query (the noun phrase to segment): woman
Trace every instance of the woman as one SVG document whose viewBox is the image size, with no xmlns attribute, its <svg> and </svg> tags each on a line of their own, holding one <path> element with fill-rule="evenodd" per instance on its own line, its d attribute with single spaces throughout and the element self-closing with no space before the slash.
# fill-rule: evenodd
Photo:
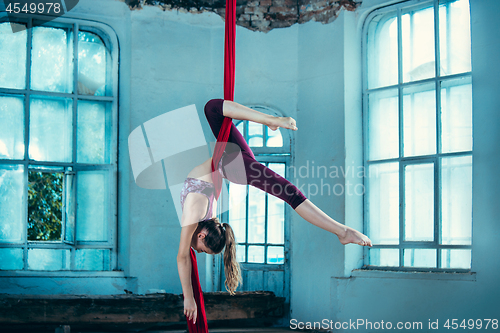
<svg viewBox="0 0 500 333">
<path fill-rule="evenodd" d="M 228 291 L 233 295 L 241 279 L 239 265 L 236 259 L 236 243 L 234 234 L 230 225 L 226 223 L 221 224 L 215 216 L 214 186 L 212 182 L 211 167 L 211 158 L 189 172 L 181 194 L 181 204 L 183 208 L 181 238 L 177 260 L 179 273 L 184 296 L 184 314 L 196 323 L 197 309 L 191 284 L 190 246 L 197 251 L 212 254 L 220 253 L 225 247 L 224 256 L 224 264 L 226 279 L 225 284 Z M 218 169 L 222 176 L 232 182 L 240 184 L 250 184 L 285 201 L 303 218 L 307 221 L 338 236 L 340 242 L 345 245 L 351 243 L 367 246 L 372 246 L 371 242 L 368 237 L 357 231 L 333 220 L 306 198 L 299 189 L 288 181 L 257 161 L 248 145 L 233 123 L 231 125 L 230 133 L 228 141 L 239 147 L 238 151 L 234 151 L 229 144 L 219 164 Z M 215 99 L 208 102 L 205 106 L 205 115 L 216 138 L 222 126 L 224 117 L 229 117 L 233 119 L 253 121 L 267 126 L 274 131 L 280 127 L 297 131 L 296 122 L 292 117 L 276 117 L 259 112 L 243 106 L 237 103 L 220 99 Z M 233 167 L 230 164 L 237 156 L 241 156 L 243 160 L 244 170 Z"/>
</svg>

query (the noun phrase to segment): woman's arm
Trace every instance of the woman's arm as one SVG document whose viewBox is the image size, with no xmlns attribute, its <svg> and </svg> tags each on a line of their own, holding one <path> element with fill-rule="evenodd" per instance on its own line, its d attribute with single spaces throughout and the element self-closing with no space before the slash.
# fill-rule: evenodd
<svg viewBox="0 0 500 333">
<path fill-rule="evenodd" d="M 190 255 L 190 241 L 193 234 L 197 227 L 197 223 L 189 224 L 183 227 L 181 231 L 181 238 L 177 260 L 178 272 L 182 287 L 184 298 L 184 315 L 195 323 L 197 315 L 197 305 L 194 297 L 192 284 L 191 281 L 192 265 Z M 183 213 L 183 220 L 185 216 Z"/>
<path fill-rule="evenodd" d="M 197 227 L 197 223 L 182 227 L 181 236 L 177 258 L 178 271 L 182 287 L 183 293 L 185 298 L 193 297 L 193 291 L 191 283 L 191 269 L 190 246 L 192 236 Z"/>
<path fill-rule="evenodd" d="M 231 101 L 225 100 L 223 104 L 223 115 L 233 119 L 242 120 L 247 120 L 265 125 L 269 127 L 273 130 L 275 130 L 279 127 L 295 130 L 297 130 L 296 123 L 294 119 L 290 117 L 277 117 L 260 112 L 244 106 L 235 102 Z"/>
</svg>

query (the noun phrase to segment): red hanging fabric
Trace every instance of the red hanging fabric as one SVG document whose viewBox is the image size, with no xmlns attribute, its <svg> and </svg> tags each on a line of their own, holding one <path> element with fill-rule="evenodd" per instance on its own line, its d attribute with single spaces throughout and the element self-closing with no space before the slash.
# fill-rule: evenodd
<svg viewBox="0 0 500 333">
<path fill-rule="evenodd" d="M 191 281 L 192 283 L 193 293 L 197 306 L 197 318 L 195 323 L 191 320 L 187 319 L 188 327 L 190 333 L 208 333 L 208 327 L 206 317 L 204 301 L 203 295 L 201 287 L 199 280 L 196 257 L 194 250 L 190 247 L 190 252 L 192 267 Z"/>
<path fill-rule="evenodd" d="M 225 44 L 224 67 L 224 99 L 234 101 L 235 68 L 235 47 L 236 25 L 236 0 L 226 0 L 225 25 Z"/>
<path fill-rule="evenodd" d="M 225 43 L 224 66 L 224 100 L 234 101 L 235 68 L 235 47 L 236 25 L 236 0 L 226 0 L 225 25 Z M 219 172 L 215 172 L 226 146 L 230 132 L 230 130 L 232 119 L 225 116 L 221 129 L 218 134 L 217 141 L 212 159 L 212 177 L 215 189 L 215 198 L 218 199 L 222 188 L 222 178 Z"/>
<path fill-rule="evenodd" d="M 236 0 L 226 0 L 225 29 L 225 45 L 224 68 L 224 100 L 234 101 L 235 63 L 235 46 L 236 24 Z M 187 322 L 190 333 L 208 333 L 208 328 L 205 310 L 203 295 L 199 279 L 196 257 L 193 248 L 190 249 L 192 268 L 191 278 L 194 296 L 197 306 L 197 319 L 195 324 L 188 319 Z M 220 131 L 217 138 L 217 141 L 212 159 L 212 176 L 215 189 L 215 196 L 218 200 L 222 187 L 222 178 L 219 172 L 215 172 L 226 146 L 230 132 L 232 118 L 225 117 Z"/>
</svg>

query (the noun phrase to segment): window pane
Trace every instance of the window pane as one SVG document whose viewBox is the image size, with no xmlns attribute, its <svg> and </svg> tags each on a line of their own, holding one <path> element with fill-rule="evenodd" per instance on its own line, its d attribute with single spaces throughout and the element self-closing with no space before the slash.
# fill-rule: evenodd
<svg viewBox="0 0 500 333">
<path fill-rule="evenodd" d="M 439 8 L 439 23 L 441 76 L 471 71 L 471 51 L 469 1 L 467 0 L 441 0 Z"/>
<path fill-rule="evenodd" d="M 43 249 L 28 249 L 28 268 L 31 270 L 66 270 L 70 269 L 70 250 Z"/>
<path fill-rule="evenodd" d="M 237 245 L 236 253 L 237 261 L 240 262 L 245 262 L 245 246 L 243 245 Z"/>
<path fill-rule="evenodd" d="M 268 127 L 266 126 L 267 135 L 266 146 L 269 147 L 283 147 L 283 139 L 279 128 L 275 131 L 273 131 Z"/>
<path fill-rule="evenodd" d="M 466 156 L 462 157 L 442 158 L 441 182 L 442 190 L 442 219 L 441 244 L 458 244 L 467 245 L 471 244 L 472 222 L 472 156 Z"/>
<path fill-rule="evenodd" d="M 75 175 L 71 172 L 67 172 L 65 175 L 65 182 L 64 186 L 65 194 L 65 236 L 64 240 L 65 242 L 73 244 L 75 240 L 75 216 L 76 202 L 75 179 Z"/>
<path fill-rule="evenodd" d="M 285 178 L 285 163 L 270 163 L 266 166 L 270 169 L 279 175 Z"/>
<path fill-rule="evenodd" d="M 451 152 L 466 151 L 472 150 L 472 86 L 470 77 L 456 80 L 444 81 L 441 86 L 441 137 L 442 135 L 441 149 L 443 153 Z"/>
<path fill-rule="evenodd" d="M 71 162 L 72 156 L 72 117 L 73 101 L 69 99 L 48 99 L 34 98 L 31 100 L 30 113 L 30 134 L 29 153 L 30 159 L 41 161 Z"/>
<path fill-rule="evenodd" d="M 25 135 L 24 126 L 24 98 L 0 96 L 0 159 L 24 159 L 24 133 Z M 0 57 L 0 62 L 2 61 Z"/>
<path fill-rule="evenodd" d="M 399 156 L 399 146 L 398 93 L 397 89 L 386 91 L 369 94 L 368 129 L 369 135 L 368 139 L 369 157 L 370 160 L 389 158 L 394 158 Z"/>
<path fill-rule="evenodd" d="M 24 265 L 23 260 L 23 248 L 0 248 L 0 270 L 22 270 Z"/>
<path fill-rule="evenodd" d="M 404 155 L 408 156 L 436 154 L 436 113 L 435 90 L 435 83 L 428 85 L 421 85 L 403 89 L 403 111 L 404 133 Z"/>
<path fill-rule="evenodd" d="M 284 244 L 284 211 L 285 207 L 284 205 L 284 201 L 271 195 L 267 195 L 268 199 L 268 222 L 267 239 L 268 243 L 277 244 Z"/>
<path fill-rule="evenodd" d="M 369 204 L 368 208 L 369 224 L 368 235 L 373 244 L 399 244 L 399 163 L 387 163 L 370 165 L 368 171 L 368 179 L 369 185 L 368 200 Z"/>
<path fill-rule="evenodd" d="M 106 126 L 107 110 L 107 105 L 103 103 L 94 102 L 78 101 L 77 132 L 77 162 L 82 163 L 96 163 L 98 164 L 109 163 L 109 137 L 109 133 L 106 133 L 106 128 L 110 127 Z"/>
<path fill-rule="evenodd" d="M 91 95 L 102 96 L 106 95 L 106 84 L 107 62 L 109 53 L 100 37 L 92 33 L 79 31 L 78 46 L 78 93 Z"/>
<path fill-rule="evenodd" d="M 262 147 L 263 145 L 263 125 L 257 123 L 251 122 L 247 122 L 248 130 L 248 143 L 250 147 Z"/>
<path fill-rule="evenodd" d="M 471 250 L 467 249 L 442 249 L 441 252 L 441 268 L 454 268 L 471 269 Z"/>
<path fill-rule="evenodd" d="M 76 222 L 77 228 L 76 232 L 78 241 L 106 241 L 108 234 L 107 230 L 108 226 L 108 218 L 107 214 L 108 200 L 108 171 L 79 171 L 77 174 L 77 218 Z"/>
<path fill-rule="evenodd" d="M 404 267 L 423 267 L 436 268 L 436 249 L 404 249 L 403 255 L 404 257 Z"/>
<path fill-rule="evenodd" d="M 434 30 L 434 13 L 433 6 L 425 9 L 412 9 L 405 11 L 402 17 L 402 50 L 403 72 L 403 82 L 420 80 L 433 77 L 435 76 L 435 53 Z"/>
<path fill-rule="evenodd" d="M 374 17 L 370 22 L 368 30 L 367 48 L 368 70 L 368 88 L 374 88 L 385 86 L 394 85 L 398 83 L 398 48 L 397 21 L 396 12 L 385 14 Z"/>
<path fill-rule="evenodd" d="M 72 93 L 73 89 L 73 34 L 71 31 L 68 35 L 68 29 L 45 27 L 32 27 L 32 55 L 31 78 L 31 89 L 35 90 L 59 92 Z"/>
<path fill-rule="evenodd" d="M 105 249 L 77 249 L 75 255 L 75 266 L 76 270 L 89 270 L 96 271 L 109 270 L 110 264 L 110 251 Z"/>
<path fill-rule="evenodd" d="M 246 202 L 247 186 L 233 183 L 229 183 L 229 222 L 235 234 L 236 240 L 239 243 L 244 243 L 246 234 Z"/>
<path fill-rule="evenodd" d="M 268 264 L 284 264 L 284 247 L 269 246 L 268 248 L 267 261 Z"/>
<path fill-rule="evenodd" d="M 248 196 L 249 196 L 248 219 L 248 243 L 265 243 L 265 216 L 266 212 L 265 205 L 265 199 L 266 193 L 252 186 L 248 186 L 249 191 Z"/>
<path fill-rule="evenodd" d="M 268 243 L 277 244 L 284 244 L 284 226 L 285 202 L 278 198 L 272 195 L 267 194 L 268 206 L 268 220 L 267 241 Z M 281 176 L 285 178 L 285 163 L 269 163 L 267 167 Z M 280 186 L 280 190 L 284 190 L 281 188 Z M 277 195 L 279 193 L 278 189 Z"/>
<path fill-rule="evenodd" d="M 404 176 L 405 182 L 405 211 L 404 240 L 409 241 L 434 241 L 434 164 L 426 164 L 406 165 Z"/>
<path fill-rule="evenodd" d="M 36 171 L 30 170 L 28 174 L 28 241 L 61 241 L 62 225 L 63 193 L 63 173 L 53 173 Z"/>
<path fill-rule="evenodd" d="M 238 125 L 236 126 L 239 131 L 242 135 L 243 136 L 245 136 L 244 129 L 244 125 L 245 121 L 240 121 Z"/>
<path fill-rule="evenodd" d="M 27 32 L 25 24 L 8 23 L 0 23 L 0 87 L 5 88 L 24 89 L 26 82 L 26 59 L 27 37 Z M 24 29 L 14 34 L 12 30 L 11 24 L 18 27 L 19 30 Z"/>
<path fill-rule="evenodd" d="M 369 261 L 370 265 L 379 266 L 384 266 L 399 267 L 399 249 L 385 249 L 369 248 Z"/>
<path fill-rule="evenodd" d="M 24 220 L 25 216 L 24 212 L 26 208 L 24 201 L 24 170 L 22 166 L 18 166 L 0 165 L 0 242 L 16 243 L 22 241 L 25 228 Z"/>
<path fill-rule="evenodd" d="M 253 263 L 264 263 L 264 246 L 248 246 L 248 262 Z"/>
</svg>

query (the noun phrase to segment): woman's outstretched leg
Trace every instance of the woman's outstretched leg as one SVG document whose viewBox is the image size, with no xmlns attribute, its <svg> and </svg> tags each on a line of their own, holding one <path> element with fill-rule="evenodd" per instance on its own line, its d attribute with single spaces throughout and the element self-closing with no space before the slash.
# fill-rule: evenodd
<svg viewBox="0 0 500 333">
<path fill-rule="evenodd" d="M 241 150 L 244 163 L 244 171 L 228 167 L 228 162 L 231 158 L 225 159 L 224 166 L 224 176 L 232 182 L 240 184 L 249 184 L 260 189 L 285 201 L 303 218 L 310 223 L 335 234 L 343 245 L 352 243 L 364 246 L 372 246 L 370 239 L 360 232 L 356 230 L 339 223 L 331 218 L 304 196 L 303 194 L 297 187 L 256 160 L 250 148 L 242 136 L 232 123 L 228 141 L 237 144 Z M 205 107 L 205 112 L 207 119 L 214 134 L 217 137 L 221 127 L 224 116 L 223 111 L 224 100 L 210 100 Z M 245 119 L 268 125 L 265 121 L 265 116 L 256 111 L 248 114 L 246 108 L 238 109 L 237 105 L 231 105 L 228 116 L 232 116 L 238 119 Z M 284 125 L 288 128 L 296 130 L 295 122 L 290 118 L 283 118 Z M 277 127 L 272 129 L 276 131 Z"/>
<path fill-rule="evenodd" d="M 371 240 L 367 236 L 356 230 L 340 223 L 331 218 L 308 199 L 307 199 L 294 209 L 303 218 L 310 223 L 334 234 L 338 237 L 341 244 L 345 245 L 351 243 L 366 246 L 372 246 Z"/>
<path fill-rule="evenodd" d="M 244 157 L 247 180 L 246 184 L 259 188 L 267 193 L 277 197 L 289 204 L 300 216 L 310 223 L 323 229 L 333 233 L 338 237 L 340 242 L 344 245 L 351 243 L 366 246 L 372 246 L 370 239 L 359 231 L 344 225 L 336 221 L 331 218 L 308 199 L 304 195 L 297 187 L 290 182 L 262 164 L 246 155 Z M 239 183 L 236 177 L 232 178 L 231 167 L 225 170 L 225 174 L 230 181 Z"/>
<path fill-rule="evenodd" d="M 234 183 L 251 185 L 267 193 L 277 197 L 289 204 L 302 218 L 314 225 L 333 233 L 338 236 L 340 242 L 344 245 L 351 243 L 366 246 L 372 246 L 371 242 L 368 237 L 356 230 L 339 223 L 331 218 L 304 196 L 304 194 L 294 185 L 286 179 L 282 177 L 247 154 L 243 152 L 244 169 L 244 173 L 239 172 L 238 168 L 232 168 L 226 164 L 224 167 L 224 177 Z"/>
</svg>

